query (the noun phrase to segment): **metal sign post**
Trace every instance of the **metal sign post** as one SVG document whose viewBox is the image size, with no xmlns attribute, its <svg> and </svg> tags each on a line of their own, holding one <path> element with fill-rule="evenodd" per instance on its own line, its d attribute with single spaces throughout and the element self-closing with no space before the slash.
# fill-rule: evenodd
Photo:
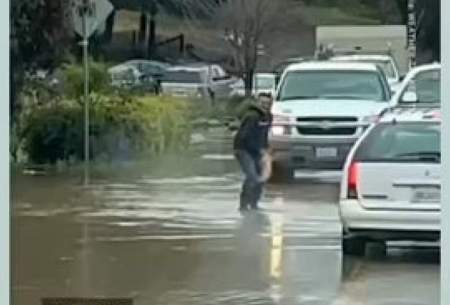
<svg viewBox="0 0 450 305">
<path fill-rule="evenodd" d="M 416 44 L 417 32 L 416 9 L 416 0 L 408 0 L 408 19 L 407 28 L 408 40 L 409 60 L 409 64 L 410 68 L 413 68 L 416 64 Z"/>
<path fill-rule="evenodd" d="M 89 45 L 89 37 L 102 26 L 103 23 L 113 10 L 112 4 L 107 0 L 72 0 L 72 8 L 74 25 L 74 29 L 78 34 L 82 36 L 82 42 L 80 43 L 83 49 L 84 86 L 83 103 L 84 101 L 84 184 L 85 186 L 89 185 L 90 175 L 89 169 L 90 155 L 90 129 L 89 90 Z"/>
<path fill-rule="evenodd" d="M 90 130 L 89 102 L 89 58 L 88 49 L 89 43 L 88 38 L 89 38 L 87 30 L 87 16 L 89 12 L 89 6 L 86 0 L 82 8 L 83 30 L 83 38 L 82 45 L 83 49 L 84 81 L 84 113 L 85 119 L 84 132 L 84 184 L 85 186 L 89 185 L 89 161 L 90 143 L 89 138 L 90 134 Z"/>
</svg>

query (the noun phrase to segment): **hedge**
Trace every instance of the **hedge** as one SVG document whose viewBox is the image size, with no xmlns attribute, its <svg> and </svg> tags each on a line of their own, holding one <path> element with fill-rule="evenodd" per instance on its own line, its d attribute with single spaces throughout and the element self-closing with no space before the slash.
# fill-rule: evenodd
<svg viewBox="0 0 450 305">
<path fill-rule="evenodd" d="M 149 154 L 158 154 L 169 150 L 182 148 L 188 145 L 191 132 L 190 120 L 191 108 L 187 102 L 167 97 L 146 96 L 145 97 L 97 94 L 92 94 L 90 98 L 91 102 L 90 141 L 91 145 L 91 159 L 130 159 Z M 19 136 L 22 140 L 23 149 L 31 162 L 40 164 L 47 163 L 53 164 L 58 161 L 82 160 L 84 153 L 84 114 L 83 105 L 79 99 L 64 99 L 59 102 L 32 106 L 23 117 Z"/>
</svg>

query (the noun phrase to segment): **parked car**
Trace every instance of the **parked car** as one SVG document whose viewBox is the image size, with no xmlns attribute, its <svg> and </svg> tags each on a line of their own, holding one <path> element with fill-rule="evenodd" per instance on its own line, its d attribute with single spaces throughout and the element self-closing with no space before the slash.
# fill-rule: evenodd
<svg viewBox="0 0 450 305">
<path fill-rule="evenodd" d="M 141 59 L 132 59 L 134 60 L 129 60 L 121 64 L 122 65 L 135 67 L 138 71 L 145 75 L 149 75 L 157 79 L 161 77 L 162 77 L 165 72 L 171 65 L 167 63 L 158 61 Z"/>
<path fill-rule="evenodd" d="M 343 248 L 344 253 L 359 255 L 364 253 L 366 242 L 372 240 L 384 242 L 390 240 L 421 240 L 438 241 L 440 232 L 441 188 L 440 112 L 432 109 L 397 108 L 368 129 L 351 150 L 347 159 L 341 184 L 339 207 L 344 230 Z"/>
<path fill-rule="evenodd" d="M 389 107 L 390 93 L 389 87 L 383 71 L 376 64 L 322 61 L 294 64 L 288 67 L 283 74 L 276 96 L 273 108 L 274 121 L 270 136 L 270 142 L 273 152 L 273 180 L 292 179 L 295 168 L 309 168 L 340 169 L 343 165 L 348 152 L 354 143 L 361 135 L 366 127 L 376 120 L 382 111 Z"/>
<path fill-rule="evenodd" d="M 150 75 L 146 75 L 141 72 L 136 68 L 132 66 L 122 65 L 117 65 L 107 70 L 111 78 L 111 84 L 115 87 L 132 89 L 133 88 L 148 88 L 148 90 L 155 91 L 158 85 L 156 80 Z"/>
<path fill-rule="evenodd" d="M 276 88 L 276 75 L 272 73 L 258 73 L 254 75 L 253 83 L 252 95 L 257 96 L 262 93 L 268 93 L 274 95 Z M 235 83 L 231 85 L 232 89 L 230 96 L 245 96 L 245 86 L 244 81 L 241 79 Z"/>
<path fill-rule="evenodd" d="M 391 88 L 392 92 L 398 91 L 402 78 L 399 71 L 398 66 L 395 60 L 392 56 L 388 55 L 362 54 L 358 54 L 356 55 L 348 55 L 334 56 L 329 60 L 335 61 L 358 62 L 369 63 L 373 63 L 379 65 L 382 69 L 386 75 L 389 84 Z"/>
<path fill-rule="evenodd" d="M 231 91 L 231 85 L 236 82 L 236 79 L 227 74 L 224 69 L 218 65 L 212 64 L 200 64 L 202 63 L 179 66 L 175 66 L 168 69 L 161 80 L 162 93 L 175 96 L 201 98 L 207 98 L 211 99 L 223 97 L 228 97 Z"/>
<path fill-rule="evenodd" d="M 440 95 L 441 77 L 441 65 L 437 62 L 432 64 L 423 65 L 412 69 L 407 75 L 401 85 L 397 93 L 393 97 L 392 105 L 399 107 L 422 107 L 420 106 L 429 107 L 440 107 L 441 99 Z"/>
</svg>

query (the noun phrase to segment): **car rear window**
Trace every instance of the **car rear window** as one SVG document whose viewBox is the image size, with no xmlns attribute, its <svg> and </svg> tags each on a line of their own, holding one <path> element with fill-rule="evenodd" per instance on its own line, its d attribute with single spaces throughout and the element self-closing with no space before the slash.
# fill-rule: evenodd
<svg viewBox="0 0 450 305">
<path fill-rule="evenodd" d="M 134 74 L 132 69 L 123 69 L 123 70 L 111 72 L 111 76 L 114 81 L 125 81 L 132 82 L 136 80 L 135 74 Z"/>
<path fill-rule="evenodd" d="M 363 141 L 359 147 L 355 155 L 355 160 L 363 162 L 434 162 L 432 163 L 440 162 L 440 141 L 441 137 L 440 130 L 440 124 L 436 123 L 382 123 L 372 129 L 369 135 Z"/>
<path fill-rule="evenodd" d="M 162 77 L 162 81 L 164 82 L 181 83 L 202 83 L 203 81 L 202 73 L 198 72 L 190 71 L 167 71 Z"/>
</svg>

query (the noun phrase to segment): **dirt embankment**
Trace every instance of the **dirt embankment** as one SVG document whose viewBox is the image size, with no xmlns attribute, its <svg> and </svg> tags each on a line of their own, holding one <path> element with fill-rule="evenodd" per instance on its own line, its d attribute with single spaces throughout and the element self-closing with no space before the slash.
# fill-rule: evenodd
<svg viewBox="0 0 450 305">
<path fill-rule="evenodd" d="M 285 59 L 291 57 L 313 55 L 315 47 L 315 26 L 320 25 L 345 24 L 377 24 L 381 22 L 374 18 L 374 12 L 365 12 L 361 14 L 362 9 L 358 11 L 350 8 L 306 6 L 300 2 L 292 2 L 292 7 L 283 18 L 284 22 L 278 28 L 265 36 L 262 42 L 265 47 L 266 55 L 259 57 L 259 70 L 269 70 Z M 216 61 L 225 63 L 230 51 L 226 42 L 223 37 L 224 30 L 217 22 L 211 21 L 184 20 L 162 15 L 158 15 L 156 20 L 157 28 L 157 42 L 183 33 L 185 37 L 185 43 L 193 46 L 192 51 L 202 59 L 208 61 Z M 108 47 L 108 54 L 118 61 L 127 58 L 145 56 L 145 46 L 132 46 L 133 37 L 139 28 L 139 12 L 122 10 L 117 12 L 112 43 Z M 174 43 L 157 49 L 157 54 L 162 58 L 174 59 L 183 55 L 178 52 L 178 45 Z"/>
</svg>

